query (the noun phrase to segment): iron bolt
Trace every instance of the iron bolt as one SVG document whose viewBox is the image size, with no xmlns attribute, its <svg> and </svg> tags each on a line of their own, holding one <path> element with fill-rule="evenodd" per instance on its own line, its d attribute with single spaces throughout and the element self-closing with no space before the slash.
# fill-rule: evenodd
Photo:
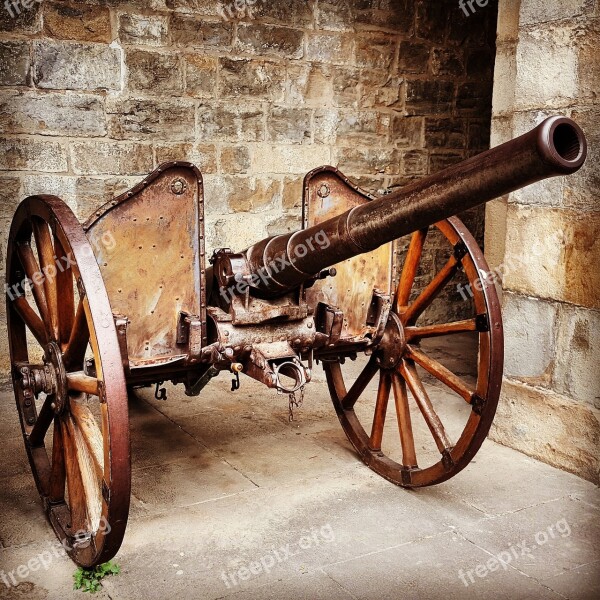
<svg viewBox="0 0 600 600">
<path fill-rule="evenodd" d="M 24 403 L 25 407 L 29 407 L 33 404 L 32 403 L 30 399 L 26 399 Z"/>
<path fill-rule="evenodd" d="M 171 189 L 174 194 L 180 195 L 185 192 L 186 186 L 185 182 L 181 179 L 175 179 L 171 185 Z"/>
<path fill-rule="evenodd" d="M 35 423 L 35 417 L 32 416 L 27 419 L 27 423 L 31 425 Z"/>
</svg>

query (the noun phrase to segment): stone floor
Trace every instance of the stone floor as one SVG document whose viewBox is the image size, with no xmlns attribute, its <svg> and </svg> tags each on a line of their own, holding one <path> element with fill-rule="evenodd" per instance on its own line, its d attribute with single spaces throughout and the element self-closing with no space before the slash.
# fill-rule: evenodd
<svg viewBox="0 0 600 600">
<path fill-rule="evenodd" d="M 287 422 L 287 400 L 244 378 L 240 391 L 231 394 L 227 375 L 212 382 L 200 398 L 186 398 L 180 390 L 168 387 L 168 401 L 155 401 L 152 389 L 137 390 L 130 400 L 133 462 L 133 498 L 128 532 L 117 558 L 123 573 L 107 580 L 98 598 L 292 599 L 319 600 L 425 598 L 545 598 L 600 599 L 600 493 L 594 485 L 489 441 L 466 470 L 441 486 L 413 491 L 398 488 L 378 477 L 358 460 L 339 426 L 321 374 L 317 373 L 295 422 Z M 11 390 L 0 390 L 1 477 L 0 482 L 0 576 L 7 579 L 0 587 L 0 598 L 69 598 L 82 596 L 72 590 L 73 564 L 63 557 L 52 557 L 48 568 L 29 572 L 14 588 L 7 574 L 48 551 L 54 539 L 37 499 L 18 431 Z M 446 406 L 455 400 L 430 382 L 428 388 L 436 406 Z"/>
</svg>

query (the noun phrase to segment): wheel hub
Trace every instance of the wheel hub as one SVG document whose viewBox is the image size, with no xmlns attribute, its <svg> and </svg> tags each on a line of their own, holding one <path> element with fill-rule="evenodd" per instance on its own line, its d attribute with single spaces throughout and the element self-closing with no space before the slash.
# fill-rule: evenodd
<svg viewBox="0 0 600 600">
<path fill-rule="evenodd" d="M 381 341 L 378 346 L 375 355 L 377 363 L 382 369 L 393 369 L 397 367 L 406 350 L 407 344 L 403 326 L 399 318 L 395 313 L 391 312 L 388 319 Z"/>
<path fill-rule="evenodd" d="M 23 390 L 34 396 L 44 393 L 48 396 L 53 396 L 52 408 L 57 415 L 61 414 L 65 407 L 67 399 L 67 385 L 66 372 L 62 360 L 62 355 L 58 346 L 54 341 L 46 346 L 43 359 L 43 365 L 30 365 L 22 366 L 20 370 L 21 376 L 21 385 Z"/>
</svg>

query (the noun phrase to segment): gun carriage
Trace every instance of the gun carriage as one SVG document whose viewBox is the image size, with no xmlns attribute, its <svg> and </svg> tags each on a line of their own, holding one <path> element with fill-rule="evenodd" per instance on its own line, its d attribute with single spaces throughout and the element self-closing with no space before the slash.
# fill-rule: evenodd
<svg viewBox="0 0 600 600">
<path fill-rule="evenodd" d="M 580 128 L 570 119 L 554 116 L 523 136 L 379 198 L 364 193 L 333 167 L 319 167 L 304 177 L 302 230 L 270 237 L 240 252 L 222 247 L 207 257 L 204 231 L 205 211 L 202 175 L 193 165 L 182 162 L 165 163 L 130 191 L 102 206 L 82 226 L 67 205 L 57 197 L 43 195 L 26 198 L 18 207 L 11 226 L 7 257 L 7 312 L 13 384 L 26 449 L 44 509 L 59 539 L 67 543 L 74 561 L 88 568 L 114 557 L 122 541 L 128 517 L 131 477 L 127 387 L 156 385 L 168 380 L 185 386 L 186 395 L 196 396 L 218 373 L 245 374 L 294 399 L 310 380 L 316 363 L 322 363 L 335 410 L 343 428 L 362 461 L 381 476 L 403 487 L 423 487 L 449 480 L 471 461 L 489 431 L 499 398 L 503 364 L 503 335 L 500 306 L 489 268 L 473 237 L 455 214 L 543 179 L 576 172 L 586 160 L 586 140 Z M 477 378 L 469 382 L 434 358 L 422 342 L 468 332 L 479 344 L 474 366 Z M 473 295 L 470 317 L 447 323 L 424 323 L 422 315 L 444 288 L 457 275 L 468 281 Z M 450 437 L 422 382 L 424 371 L 440 381 L 468 410 L 458 436 Z M 444 239 L 448 249 L 446 264 L 417 292 L 413 289 L 427 238 Z M 415 417 L 425 420 L 435 452 L 420 458 L 412 431 Z M 401 273 L 397 278 L 395 239 L 412 234 Z M 365 364 L 357 378 L 349 376 L 350 361 L 363 356 Z M 386 420 L 388 436 L 398 447 L 389 452 L 383 443 Z M 369 403 L 371 381 L 378 389 Z"/>
</svg>

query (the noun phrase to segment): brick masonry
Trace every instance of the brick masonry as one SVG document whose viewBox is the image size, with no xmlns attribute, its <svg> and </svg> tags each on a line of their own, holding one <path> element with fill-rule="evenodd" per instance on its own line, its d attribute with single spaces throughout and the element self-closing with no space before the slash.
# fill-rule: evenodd
<svg viewBox="0 0 600 600">
<path fill-rule="evenodd" d="M 15 20 L 0 6 L 0 194 L 0 263 L 3 267 L 8 227 L 17 202 L 30 193 L 52 193 L 63 197 L 83 221 L 97 206 L 124 191 L 163 161 L 178 159 L 194 161 L 204 173 L 206 184 L 208 245 L 241 248 L 268 235 L 299 227 L 301 181 L 307 170 L 332 163 L 369 192 L 378 193 L 395 188 L 487 148 L 489 143 L 496 10 L 494 3 L 467 19 L 454 0 L 401 0 L 253 2 L 247 11 L 236 11 L 243 3 L 191 0 L 52 2 L 35 2 Z M 427 254 L 417 282 L 423 286 L 448 255 L 436 241 Z M 437 300 L 432 314 L 458 316 L 466 307 L 456 292 Z M 6 375 L 7 361 L 4 307 L 0 302 L 0 370 Z M 480 241 L 483 236 L 483 211 L 472 211 L 466 219 Z"/>
<path fill-rule="evenodd" d="M 600 85 L 600 4 L 592 0 L 511 0 L 500 4 L 493 107 L 492 144 L 496 144 L 530 129 L 547 116 L 563 113 L 576 119 L 589 137 L 589 159 L 581 172 L 568 178 L 556 178 L 527 188 L 487 206 L 486 254 L 492 266 L 503 265 L 504 315 L 507 333 L 504 393 L 492 431 L 492 438 L 600 484 L 600 272 L 596 266 L 600 260 L 600 163 L 597 96 Z"/>
</svg>

